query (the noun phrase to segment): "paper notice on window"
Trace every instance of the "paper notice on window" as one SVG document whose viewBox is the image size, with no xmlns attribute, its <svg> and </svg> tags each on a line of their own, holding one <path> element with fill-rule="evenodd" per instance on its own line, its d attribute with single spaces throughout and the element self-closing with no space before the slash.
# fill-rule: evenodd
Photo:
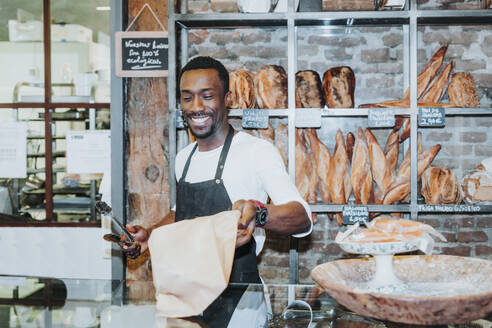
<svg viewBox="0 0 492 328">
<path fill-rule="evenodd" d="M 67 173 L 84 174 L 103 173 L 109 171 L 110 167 L 111 149 L 110 130 L 93 130 L 89 131 L 68 131 L 66 137 L 66 143 L 67 147 L 66 151 L 67 161 Z"/>
<path fill-rule="evenodd" d="M 8 123 L 0 124 L 0 178 L 26 178 L 27 174 L 26 146 L 27 136 L 27 126 L 25 122 L 14 122 Z"/>
</svg>

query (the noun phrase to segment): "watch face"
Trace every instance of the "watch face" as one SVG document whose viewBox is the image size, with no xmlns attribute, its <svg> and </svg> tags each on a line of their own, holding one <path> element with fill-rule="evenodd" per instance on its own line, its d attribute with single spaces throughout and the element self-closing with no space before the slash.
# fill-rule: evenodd
<svg viewBox="0 0 492 328">
<path fill-rule="evenodd" d="M 265 225 L 267 221 L 268 215 L 267 209 L 265 208 L 261 208 L 257 214 L 257 224 L 261 226 Z"/>
</svg>

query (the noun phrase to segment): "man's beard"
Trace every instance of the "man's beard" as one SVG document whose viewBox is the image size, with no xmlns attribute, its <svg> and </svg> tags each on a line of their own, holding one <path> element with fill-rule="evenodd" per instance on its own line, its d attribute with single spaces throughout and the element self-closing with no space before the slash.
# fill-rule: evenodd
<svg viewBox="0 0 492 328">
<path fill-rule="evenodd" d="M 198 114 L 202 114 L 198 116 L 203 116 L 205 115 L 209 117 L 212 121 L 212 123 L 207 130 L 203 131 L 194 131 L 192 121 L 190 124 L 190 122 L 195 115 L 187 115 L 185 118 L 187 121 L 189 128 L 190 126 L 190 131 L 193 136 L 198 139 L 205 139 L 211 136 L 217 129 L 217 123 L 215 119 L 214 115 L 209 115 L 205 113 L 200 113 Z"/>
</svg>

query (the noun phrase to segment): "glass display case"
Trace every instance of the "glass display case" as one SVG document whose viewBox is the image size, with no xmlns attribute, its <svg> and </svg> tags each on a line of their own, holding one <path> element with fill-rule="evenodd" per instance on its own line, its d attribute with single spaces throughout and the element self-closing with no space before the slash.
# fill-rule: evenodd
<svg viewBox="0 0 492 328">
<path fill-rule="evenodd" d="M 87 280 L 0 276 L 0 326 L 12 328 L 21 327 L 104 327 L 166 327 L 165 318 L 157 317 L 154 296 L 149 294 L 150 301 L 133 300 L 126 292 L 126 281 L 98 280 Z M 323 328 L 330 327 L 347 328 L 352 327 L 363 328 L 424 327 L 381 321 L 358 315 L 340 305 L 325 293 L 321 294 L 315 285 L 266 284 L 268 285 L 251 285 L 250 288 L 257 290 L 264 290 L 269 314 L 268 327 L 274 328 L 313 327 Z M 167 327 L 206 327 L 199 316 L 182 319 L 169 319 Z M 465 324 L 425 327 L 480 328 L 490 327 L 492 320 L 491 316 Z M 153 290 L 152 282 L 137 282 L 149 285 L 147 290 Z"/>
</svg>

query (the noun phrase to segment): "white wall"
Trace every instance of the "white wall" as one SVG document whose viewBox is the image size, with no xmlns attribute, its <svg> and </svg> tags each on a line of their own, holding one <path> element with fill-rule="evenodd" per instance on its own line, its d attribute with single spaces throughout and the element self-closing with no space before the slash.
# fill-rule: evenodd
<svg viewBox="0 0 492 328">
<path fill-rule="evenodd" d="M 105 256 L 104 243 L 109 243 L 102 239 L 103 231 L 99 228 L 71 228 L 48 227 L 44 228 L 32 227 L 6 227 L 0 229 L 0 274 L 81 279 L 111 279 L 111 257 Z"/>
</svg>

